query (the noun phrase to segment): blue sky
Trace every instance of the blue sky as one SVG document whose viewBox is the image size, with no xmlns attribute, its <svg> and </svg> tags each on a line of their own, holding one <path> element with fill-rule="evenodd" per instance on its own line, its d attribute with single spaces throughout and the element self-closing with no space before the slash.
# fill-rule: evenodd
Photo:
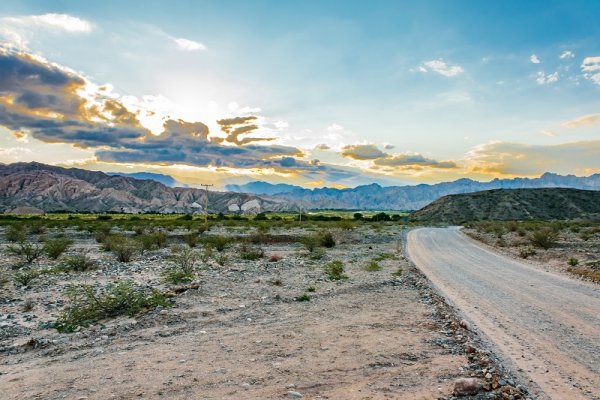
<svg viewBox="0 0 600 400">
<path fill-rule="evenodd" d="M 434 182 L 466 177 L 489 180 L 495 177 L 536 176 L 546 171 L 584 175 L 600 171 L 600 55 L 600 2 L 590 1 L 421 1 L 417 2 L 261 1 L 243 2 L 157 1 L 19 1 L 0 4 L 0 40 L 12 56 L 39 55 L 47 66 L 53 64 L 86 80 L 86 87 L 110 84 L 110 95 L 94 96 L 94 103 L 113 98 L 138 117 L 135 127 L 161 134 L 168 119 L 204 123 L 208 131 L 207 143 L 190 146 L 196 153 L 177 154 L 176 150 L 187 147 L 186 135 L 142 149 L 107 138 L 110 149 L 56 132 L 55 136 L 33 130 L 33 124 L 0 123 L 0 162 L 33 160 L 107 170 L 145 170 L 168 173 L 189 184 L 209 181 L 220 184 L 258 179 L 314 186 L 329 185 L 349 186 L 374 181 L 386 184 L 410 182 Z M 226 138 L 226 125 L 216 122 L 251 116 L 239 136 Z M 160 158 L 153 149 L 162 144 L 173 147 Z M 240 141 L 247 134 L 256 141 Z"/>
</svg>

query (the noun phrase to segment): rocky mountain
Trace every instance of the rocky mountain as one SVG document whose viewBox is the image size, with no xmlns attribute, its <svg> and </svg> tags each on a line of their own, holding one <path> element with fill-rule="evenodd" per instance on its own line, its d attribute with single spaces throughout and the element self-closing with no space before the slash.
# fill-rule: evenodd
<svg viewBox="0 0 600 400">
<path fill-rule="evenodd" d="M 397 186 L 383 187 L 377 184 L 366 185 L 348 189 L 321 188 L 317 189 L 295 189 L 286 193 L 275 194 L 274 197 L 300 203 L 306 209 L 340 209 L 381 210 L 417 210 L 438 199 L 449 194 L 469 193 L 487 190 L 502 189 L 545 188 L 559 187 L 592 190 L 600 190 L 600 174 L 596 174 L 586 177 L 579 177 L 572 175 L 563 176 L 551 173 L 546 173 L 538 178 L 495 179 L 489 182 L 480 182 L 469 179 L 461 179 L 451 182 L 447 182 L 430 185 L 422 184 L 411 186 Z"/>
<path fill-rule="evenodd" d="M 411 214 L 411 219 L 416 221 L 461 224 L 468 221 L 489 220 L 525 220 L 530 219 L 541 220 L 587 218 L 600 218 L 600 191 L 585 190 L 562 188 L 542 188 L 538 189 L 500 189 L 464 194 L 459 194 L 444 196 L 423 208 Z"/>
<path fill-rule="evenodd" d="M 204 190 L 192 188 L 171 188 L 154 180 L 143 180 L 117 175 L 111 176 L 102 172 L 71 168 L 64 168 L 35 163 L 16 163 L 7 165 L 0 165 L 0 211 L 6 211 L 21 207 L 34 207 L 46 211 L 92 212 L 161 213 L 203 213 L 207 194 Z M 254 195 L 211 191 L 209 195 L 209 212 L 226 212 L 257 213 L 263 211 L 277 211 L 286 207 L 288 200 L 263 198 Z"/>
<path fill-rule="evenodd" d="M 186 187 L 187 185 L 177 181 L 172 176 L 163 174 L 146 172 L 136 172 L 132 173 L 116 172 L 107 172 L 108 175 L 117 175 L 129 177 L 142 180 L 151 180 L 159 182 L 169 187 Z M 245 193 L 251 193 L 250 191 Z"/>
<path fill-rule="evenodd" d="M 240 185 L 234 184 L 229 184 L 224 187 L 228 191 L 242 193 L 248 193 L 262 195 L 260 194 L 268 195 L 272 195 L 284 193 L 288 193 L 296 190 L 300 190 L 304 189 L 300 186 L 285 184 L 272 184 L 267 182 L 259 181 L 255 181 Z"/>
</svg>

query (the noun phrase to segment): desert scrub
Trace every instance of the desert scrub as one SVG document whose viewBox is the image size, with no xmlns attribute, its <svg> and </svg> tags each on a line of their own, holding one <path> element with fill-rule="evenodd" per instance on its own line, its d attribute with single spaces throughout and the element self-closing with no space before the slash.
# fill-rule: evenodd
<svg viewBox="0 0 600 400">
<path fill-rule="evenodd" d="M 7 241 L 14 242 L 22 242 L 26 240 L 26 234 L 24 229 L 22 225 L 21 225 L 14 224 L 7 227 L 5 233 L 5 237 Z"/>
<path fill-rule="evenodd" d="M 24 286 L 29 286 L 40 274 L 39 272 L 30 268 L 26 268 L 14 273 L 13 274 L 13 281 L 17 284 Z"/>
<path fill-rule="evenodd" d="M 240 258 L 244 260 L 251 261 L 255 261 L 260 259 L 264 257 L 264 252 L 262 248 L 249 248 L 244 244 L 240 252 Z"/>
<path fill-rule="evenodd" d="M 184 240 L 187 245 L 192 248 L 196 247 L 198 245 L 199 241 L 199 237 L 197 233 L 189 233 L 184 236 Z"/>
<path fill-rule="evenodd" d="M 294 300 L 298 302 L 305 302 L 310 301 L 310 296 L 306 293 L 305 293 L 300 296 L 295 297 Z"/>
<path fill-rule="evenodd" d="M 29 242 L 23 241 L 15 245 L 7 246 L 6 250 L 7 254 L 23 258 L 21 259 L 29 265 L 42 256 L 42 248 L 39 244 L 35 243 L 33 244 Z"/>
<path fill-rule="evenodd" d="M 368 272 L 372 272 L 381 270 L 381 267 L 377 261 L 373 260 L 369 262 L 364 266 L 364 270 Z"/>
<path fill-rule="evenodd" d="M 175 284 L 192 282 L 195 278 L 195 266 L 199 258 L 199 254 L 192 248 L 185 246 L 174 246 L 171 250 L 170 259 L 174 266 L 164 271 L 163 276 L 164 280 L 169 283 Z"/>
<path fill-rule="evenodd" d="M 86 253 L 79 253 L 66 257 L 63 261 L 59 268 L 61 271 L 66 272 L 74 271 L 75 272 L 82 272 L 94 269 L 96 268 L 96 262 L 92 259 L 88 257 Z"/>
<path fill-rule="evenodd" d="M 327 231 L 309 235 L 300 238 L 300 243 L 302 243 L 309 252 L 313 252 L 319 247 L 331 248 L 335 246 L 336 242 L 331 232 Z"/>
<path fill-rule="evenodd" d="M 170 305 L 164 295 L 157 290 L 138 287 L 131 281 L 122 281 L 97 289 L 89 285 L 72 285 L 67 288 L 66 294 L 69 304 L 66 309 L 62 312 L 54 323 L 54 327 L 60 332 L 73 332 L 79 327 L 85 327 L 98 321 L 123 315 L 132 316 L 141 312 L 156 308 L 158 306 L 166 307 Z"/>
<path fill-rule="evenodd" d="M 519 256 L 524 259 L 526 259 L 531 256 L 536 254 L 536 250 L 530 247 L 525 247 L 527 248 L 521 248 L 519 251 Z"/>
<path fill-rule="evenodd" d="M 73 244 L 72 240 L 65 237 L 60 237 L 53 239 L 48 239 L 44 242 L 43 246 L 43 250 L 49 258 L 53 259 L 57 259 L 59 257 Z"/>
<path fill-rule="evenodd" d="M 570 257 L 567 262 L 569 266 L 573 266 L 573 267 L 578 265 L 579 264 L 579 260 L 578 259 L 574 257 Z"/>
<path fill-rule="evenodd" d="M 336 246 L 336 242 L 331 233 L 332 232 L 326 231 L 328 232 L 323 232 L 319 234 L 319 244 L 324 247 L 328 248 L 332 248 Z"/>
<path fill-rule="evenodd" d="M 344 266 L 341 260 L 335 260 L 328 263 L 324 266 L 324 270 L 330 280 L 336 280 L 334 281 L 345 279 L 348 277 L 344 273 Z"/>
<path fill-rule="evenodd" d="M 43 234 L 47 232 L 47 228 L 44 224 L 44 223 L 37 221 L 39 222 L 34 222 L 29 225 L 28 228 L 30 234 L 34 235 L 39 234 Z"/>
<path fill-rule="evenodd" d="M 229 244 L 233 241 L 229 238 L 225 236 L 215 235 L 210 235 L 212 236 L 208 236 L 204 239 L 204 243 L 220 252 L 224 251 Z"/>
<path fill-rule="evenodd" d="M 554 230 L 550 228 L 542 228 L 533 232 L 529 238 L 529 241 L 534 245 L 541 248 L 547 250 L 555 245 L 558 239 L 558 233 Z"/>
<path fill-rule="evenodd" d="M 396 256 L 390 253 L 383 253 L 373 258 L 374 261 L 378 262 L 383 261 L 389 259 L 396 259 Z"/>
<path fill-rule="evenodd" d="M 399 268 L 391 274 L 396 277 L 401 277 L 403 272 L 403 269 L 399 267 Z"/>
<path fill-rule="evenodd" d="M 142 250 L 147 251 L 161 248 L 165 246 L 167 242 L 167 236 L 164 232 L 158 231 L 153 233 L 139 235 L 137 238 L 138 241 Z"/>
<path fill-rule="evenodd" d="M 136 254 L 140 252 L 140 246 L 138 242 L 134 240 L 124 237 L 120 235 L 112 235 L 104 242 L 105 249 L 111 251 L 116 257 L 118 261 L 123 262 L 130 262 Z"/>
</svg>

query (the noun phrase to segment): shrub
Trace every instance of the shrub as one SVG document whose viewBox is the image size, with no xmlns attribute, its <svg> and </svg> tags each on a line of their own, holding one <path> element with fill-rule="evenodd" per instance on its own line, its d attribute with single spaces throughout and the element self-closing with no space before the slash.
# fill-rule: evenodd
<svg viewBox="0 0 600 400">
<path fill-rule="evenodd" d="M 60 267 L 60 270 L 67 272 L 71 271 L 82 272 L 94 269 L 96 266 L 96 262 L 83 253 L 78 254 L 66 257 Z"/>
<path fill-rule="evenodd" d="M 5 286 L 10 280 L 8 276 L 5 272 L 0 270 L 0 288 Z"/>
<path fill-rule="evenodd" d="M 73 241 L 67 238 L 63 237 L 53 239 L 49 239 L 45 241 L 43 246 L 43 250 L 49 258 L 56 259 L 68 249 L 68 247 L 72 245 Z"/>
<path fill-rule="evenodd" d="M 300 296 L 294 298 L 295 301 L 299 302 L 303 302 L 310 301 L 310 296 L 306 293 L 305 293 Z"/>
<path fill-rule="evenodd" d="M 7 241 L 14 242 L 22 242 L 26 240 L 26 235 L 24 229 L 22 225 L 18 225 L 14 224 L 16 225 L 10 225 L 10 226 L 6 228 L 5 236 Z"/>
<path fill-rule="evenodd" d="M 555 245 L 558 239 L 558 233 L 550 228 L 543 228 L 535 231 L 533 233 L 529 238 L 530 242 L 534 245 L 541 248 L 547 250 Z"/>
<path fill-rule="evenodd" d="M 138 236 L 137 240 L 139 241 L 141 249 L 145 251 L 165 247 L 167 240 L 167 235 L 163 232 L 158 231 L 148 234 L 143 234 Z"/>
<path fill-rule="evenodd" d="M 517 222 L 515 221 L 508 221 L 505 225 L 506 229 L 510 232 L 515 232 L 518 230 L 519 226 Z"/>
<path fill-rule="evenodd" d="M 35 306 L 36 303 L 31 299 L 28 299 L 24 301 L 22 308 L 22 312 L 29 312 L 33 310 Z"/>
<path fill-rule="evenodd" d="M 309 258 L 312 260 L 319 260 L 323 258 L 325 256 L 326 252 L 323 248 L 316 248 L 313 252 L 309 253 Z"/>
<path fill-rule="evenodd" d="M 536 252 L 533 248 L 529 247 L 525 248 L 523 248 L 519 250 L 519 256 L 524 259 L 527 259 L 528 257 L 536 254 Z"/>
<path fill-rule="evenodd" d="M 383 261 L 387 259 L 395 259 L 396 257 L 396 256 L 390 253 L 383 253 L 373 258 L 373 260 L 378 262 Z"/>
<path fill-rule="evenodd" d="M 130 262 L 137 253 L 140 252 L 140 248 L 138 242 L 131 239 L 126 238 L 122 236 L 114 235 L 111 240 L 107 240 L 108 245 L 107 247 L 110 251 L 114 253 L 118 261 L 123 262 Z"/>
<path fill-rule="evenodd" d="M 242 249 L 240 256 L 241 259 L 251 261 L 255 261 L 260 259 L 264 257 L 264 252 L 262 248 L 258 248 L 254 249 Z"/>
<path fill-rule="evenodd" d="M 575 266 L 579 264 L 579 260 L 578 259 L 574 257 L 570 257 L 567 262 L 569 266 Z"/>
<path fill-rule="evenodd" d="M 339 229 L 348 230 L 353 230 L 355 227 L 354 223 L 352 221 L 345 219 L 344 220 L 338 221 L 337 224 L 336 224 Z"/>
<path fill-rule="evenodd" d="M 45 225 L 41 222 L 34 222 L 29 225 L 29 233 L 32 234 L 43 234 L 47 232 L 47 229 Z"/>
<path fill-rule="evenodd" d="M 228 261 L 229 259 L 226 255 L 222 254 L 219 254 L 215 259 L 215 260 L 220 266 L 224 266 Z"/>
<path fill-rule="evenodd" d="M 112 217 L 109 215 L 99 215 L 95 218 L 99 221 L 105 221 L 112 220 Z"/>
<path fill-rule="evenodd" d="M 40 275 L 38 271 L 28 268 L 17 272 L 13 273 L 13 281 L 23 286 L 29 286 L 32 281 Z"/>
<path fill-rule="evenodd" d="M 319 240 L 319 244 L 324 247 L 329 248 L 335 247 L 336 243 L 336 242 L 331 233 L 332 232 L 325 232 L 320 234 Z"/>
<path fill-rule="evenodd" d="M 314 252 L 317 247 L 318 247 L 320 242 L 318 237 L 315 235 L 308 235 L 310 236 L 305 236 L 301 238 L 300 237 L 300 242 L 304 245 L 309 252 Z"/>
<path fill-rule="evenodd" d="M 132 316 L 140 312 L 160 306 L 170 306 L 165 297 L 157 290 L 138 287 L 131 281 L 120 281 L 120 282 L 108 285 L 104 288 L 96 289 L 90 285 L 69 286 L 66 293 L 69 304 L 64 312 L 60 314 L 53 325 L 60 332 L 74 332 L 80 325 L 84 327 L 103 319 L 124 315 Z"/>
<path fill-rule="evenodd" d="M 307 288 L 307 292 L 315 292 L 316 290 L 317 289 L 313 286 L 311 286 Z"/>
<path fill-rule="evenodd" d="M 364 270 L 370 272 L 378 271 L 381 270 L 381 266 L 379 265 L 377 261 L 373 260 L 371 261 L 365 265 Z"/>
<path fill-rule="evenodd" d="M 34 244 L 27 242 L 23 241 L 15 245 L 7 246 L 6 250 L 8 254 L 22 257 L 26 263 L 30 264 L 37 259 L 42 256 L 42 248 L 38 243 Z"/>
<path fill-rule="evenodd" d="M 192 248 L 196 247 L 199 241 L 199 238 L 197 234 L 193 233 L 190 233 L 184 236 L 184 240 L 187 245 Z"/>
<path fill-rule="evenodd" d="M 344 273 L 344 267 L 342 261 L 334 260 L 324 266 L 324 269 L 330 280 L 338 280 L 345 279 L 348 277 Z"/>
<path fill-rule="evenodd" d="M 216 235 L 206 236 L 205 243 L 209 246 L 214 248 L 218 251 L 221 252 L 230 244 L 231 240 L 230 238 L 224 236 Z"/>
<path fill-rule="evenodd" d="M 400 277 L 401 276 L 403 272 L 402 268 L 399 267 L 396 271 L 391 274 L 396 277 Z"/>
</svg>

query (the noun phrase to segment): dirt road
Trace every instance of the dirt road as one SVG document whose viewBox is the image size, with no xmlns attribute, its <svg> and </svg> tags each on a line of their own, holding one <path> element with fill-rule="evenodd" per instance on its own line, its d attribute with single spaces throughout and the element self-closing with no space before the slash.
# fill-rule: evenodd
<svg viewBox="0 0 600 400">
<path fill-rule="evenodd" d="M 456 228 L 422 228 L 411 231 L 408 236 L 407 250 L 410 258 L 427 276 L 464 314 L 480 332 L 484 333 L 501 354 L 542 390 L 535 394 L 540 398 L 563 399 L 600 399 L 600 287 L 551 273 L 498 254 L 468 238 Z"/>
</svg>

